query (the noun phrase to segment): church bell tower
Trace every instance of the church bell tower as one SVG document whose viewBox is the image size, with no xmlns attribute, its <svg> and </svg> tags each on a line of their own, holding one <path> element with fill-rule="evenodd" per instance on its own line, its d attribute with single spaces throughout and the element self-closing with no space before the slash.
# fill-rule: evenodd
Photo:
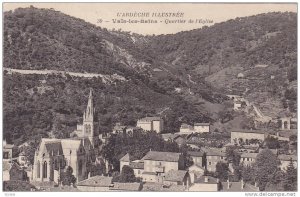
<svg viewBox="0 0 300 197">
<path fill-rule="evenodd" d="M 94 128 L 95 126 L 94 121 L 94 117 L 95 109 L 93 104 L 93 100 L 92 89 L 90 89 L 88 101 L 87 107 L 83 115 L 83 133 L 84 137 L 94 137 Z"/>
</svg>

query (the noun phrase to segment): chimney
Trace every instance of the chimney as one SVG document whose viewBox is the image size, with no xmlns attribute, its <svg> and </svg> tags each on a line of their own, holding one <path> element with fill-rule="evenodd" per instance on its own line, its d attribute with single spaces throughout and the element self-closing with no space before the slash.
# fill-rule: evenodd
<svg viewBox="0 0 300 197">
<path fill-rule="evenodd" d="M 207 183 L 208 181 L 208 177 L 206 176 L 204 176 L 204 182 Z"/>
<path fill-rule="evenodd" d="M 230 189 L 230 183 L 228 178 L 227 181 L 227 189 Z"/>
<path fill-rule="evenodd" d="M 241 190 L 245 189 L 244 188 L 244 182 L 242 178 L 241 180 Z"/>
</svg>

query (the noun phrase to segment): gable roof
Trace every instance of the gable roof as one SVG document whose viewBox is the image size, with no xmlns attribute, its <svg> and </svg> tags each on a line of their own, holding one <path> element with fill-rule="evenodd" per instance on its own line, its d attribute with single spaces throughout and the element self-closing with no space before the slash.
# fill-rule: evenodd
<svg viewBox="0 0 300 197">
<path fill-rule="evenodd" d="M 210 123 L 195 123 L 194 126 L 210 126 Z"/>
<path fill-rule="evenodd" d="M 241 158 L 256 158 L 258 154 L 259 153 L 242 153 L 241 156 Z"/>
<path fill-rule="evenodd" d="M 188 155 L 195 157 L 203 157 L 204 152 L 200 151 L 188 151 L 188 153 L 187 151 Z"/>
<path fill-rule="evenodd" d="M 128 152 L 127 154 L 123 156 L 120 160 L 120 161 L 129 162 L 130 162 L 130 156 Z"/>
<path fill-rule="evenodd" d="M 286 161 L 290 161 L 291 158 L 293 162 L 294 161 L 297 161 L 297 155 L 292 155 L 280 154 L 282 155 L 278 155 L 278 159 L 281 160 Z"/>
<path fill-rule="evenodd" d="M 96 176 L 92 177 L 88 179 L 78 182 L 77 186 L 83 186 L 100 187 L 109 187 L 111 185 L 112 181 L 112 177 L 100 176 Z"/>
<path fill-rule="evenodd" d="M 161 152 L 153 151 L 149 151 L 142 159 L 142 160 L 146 160 L 163 161 L 174 162 L 178 162 L 180 157 L 181 153 L 168 152 Z"/>
<path fill-rule="evenodd" d="M 146 122 L 151 121 L 159 121 L 163 119 L 160 117 L 145 117 L 140 119 L 139 118 L 138 122 L 143 121 L 148 121 Z"/>
<path fill-rule="evenodd" d="M 112 190 L 116 190 L 129 191 L 140 191 L 141 189 L 141 183 L 135 183 L 137 182 L 131 183 L 124 183 L 114 182 L 113 186 L 108 189 Z"/>
<path fill-rule="evenodd" d="M 163 180 L 168 181 L 170 181 L 174 182 L 183 181 L 183 180 L 187 173 L 187 171 L 183 170 L 173 170 L 173 169 L 169 171 L 165 174 L 165 179 Z"/>
</svg>

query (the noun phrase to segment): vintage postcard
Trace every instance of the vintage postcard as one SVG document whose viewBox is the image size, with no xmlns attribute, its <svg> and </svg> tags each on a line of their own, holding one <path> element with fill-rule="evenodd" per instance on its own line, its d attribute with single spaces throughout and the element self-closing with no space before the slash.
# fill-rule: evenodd
<svg viewBox="0 0 300 197">
<path fill-rule="evenodd" d="M 3 109 L 2 176 L 4 192 L 117 192 L 230 192 L 297 192 L 297 3 L 94 3 L 7 3 L 3 4 L 3 60 Z"/>
</svg>

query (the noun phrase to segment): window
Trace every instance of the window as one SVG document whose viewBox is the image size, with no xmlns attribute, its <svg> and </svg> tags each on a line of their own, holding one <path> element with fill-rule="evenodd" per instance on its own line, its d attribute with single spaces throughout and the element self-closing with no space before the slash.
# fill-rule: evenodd
<svg viewBox="0 0 300 197">
<path fill-rule="evenodd" d="M 9 152 L 3 152 L 3 157 L 4 159 L 8 159 L 9 157 Z"/>
<path fill-rule="evenodd" d="M 247 158 L 247 161 L 249 161 L 249 158 Z"/>
<path fill-rule="evenodd" d="M 212 165 L 211 161 L 210 163 L 209 161 L 209 165 Z"/>
<path fill-rule="evenodd" d="M 38 160 L 36 166 L 37 164 L 37 173 L 36 171 L 37 175 L 37 178 L 40 178 L 40 162 Z"/>
<path fill-rule="evenodd" d="M 43 165 L 43 178 L 47 178 L 47 162 L 45 161 Z"/>
</svg>

